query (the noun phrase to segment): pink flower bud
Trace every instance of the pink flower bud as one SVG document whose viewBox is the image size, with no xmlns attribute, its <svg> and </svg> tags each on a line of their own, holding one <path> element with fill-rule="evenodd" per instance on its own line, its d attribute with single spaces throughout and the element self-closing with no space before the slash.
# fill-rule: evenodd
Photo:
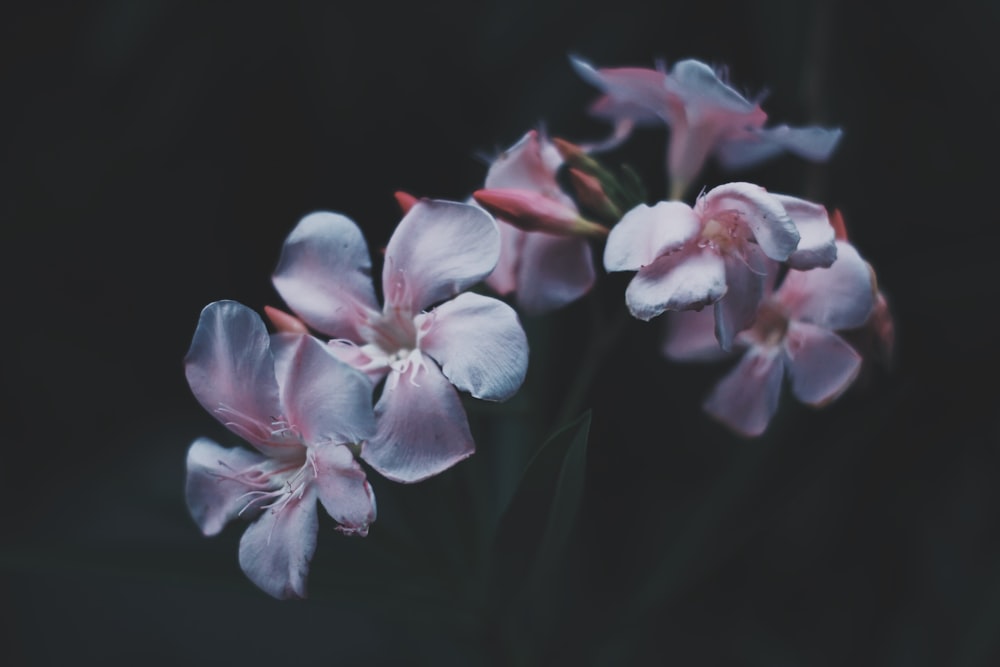
<svg viewBox="0 0 1000 667">
<path fill-rule="evenodd" d="M 304 334 L 308 334 L 308 329 L 304 323 L 294 316 L 270 306 L 264 306 L 265 313 L 272 324 L 278 332 L 287 333 Z"/>
<path fill-rule="evenodd" d="M 564 236 L 588 236 L 602 238 L 607 236 L 609 230 L 602 225 L 586 220 L 572 207 L 536 192 L 518 189 L 497 188 L 479 190 L 473 193 L 474 200 L 497 217 L 525 231 L 542 232 Z"/>
<path fill-rule="evenodd" d="M 602 217 L 615 221 L 622 217 L 622 213 L 608 197 L 598 178 L 575 168 L 569 168 L 569 172 L 575 192 L 580 203 Z"/>
<path fill-rule="evenodd" d="M 411 194 L 401 191 L 396 191 L 394 196 L 404 216 L 419 200 Z"/>
</svg>

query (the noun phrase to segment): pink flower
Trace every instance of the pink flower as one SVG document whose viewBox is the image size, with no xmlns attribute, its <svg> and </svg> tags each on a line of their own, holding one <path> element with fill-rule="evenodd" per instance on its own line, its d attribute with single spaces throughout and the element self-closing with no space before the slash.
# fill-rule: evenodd
<svg viewBox="0 0 1000 667">
<path fill-rule="evenodd" d="M 245 439 L 256 449 L 224 448 L 207 438 L 199 438 L 188 448 L 186 498 L 191 514 L 205 535 L 218 534 L 227 522 L 237 517 L 255 518 L 240 540 L 239 559 L 242 569 L 257 586 L 276 598 L 305 597 L 309 564 L 316 546 L 318 500 L 344 533 L 365 535 L 376 514 L 375 500 L 362 469 L 350 450 L 374 433 L 370 383 L 364 375 L 328 354 L 323 344 L 309 336 L 290 334 L 269 335 L 261 318 L 244 306 L 230 300 L 209 304 L 202 313 L 184 365 L 191 389 L 202 406 L 233 432 Z"/>
<path fill-rule="evenodd" d="M 604 266 L 609 271 L 638 271 L 626 290 L 626 301 L 632 316 L 647 321 L 668 310 L 698 310 L 707 305 L 714 305 L 715 333 L 722 348 L 729 350 L 734 336 L 752 323 L 763 294 L 765 277 L 772 261 L 784 262 L 801 269 L 830 265 L 836 257 L 833 232 L 824 207 L 791 197 L 771 194 L 750 183 L 731 183 L 717 187 L 699 197 L 693 208 L 679 201 L 661 202 L 652 207 L 641 205 L 628 212 L 610 232 L 604 252 Z"/>
<path fill-rule="evenodd" d="M 724 168 L 735 169 L 751 166 L 785 151 L 813 161 L 826 161 L 841 137 L 841 130 L 815 127 L 793 128 L 786 125 L 763 128 L 767 116 L 758 103 L 747 99 L 727 83 L 725 72 L 719 73 L 700 61 L 690 59 L 678 61 L 667 74 L 662 67 L 655 70 L 636 68 L 595 68 L 583 60 L 570 58 L 580 76 L 605 93 L 591 107 L 591 114 L 606 118 L 616 124 L 612 138 L 593 149 L 606 149 L 616 146 L 627 138 L 633 127 L 663 122 L 670 126 L 671 132 L 667 160 L 674 198 L 678 198 L 694 181 L 710 154 L 714 154 Z"/>
<path fill-rule="evenodd" d="M 585 237 L 523 230 L 505 221 L 502 215 L 497 219 L 500 223 L 501 247 L 499 262 L 485 282 L 500 295 L 515 294 L 515 302 L 523 312 L 534 315 L 558 309 L 582 297 L 592 288 L 596 277 L 591 246 Z M 556 180 L 556 172 L 563 161 L 554 145 L 532 129 L 498 157 L 489 168 L 483 189 L 514 189 L 537 194 L 551 201 L 554 207 L 577 212 L 574 201 L 561 190 Z"/>
<path fill-rule="evenodd" d="M 777 409 L 783 377 L 788 375 L 793 395 L 806 404 L 820 407 L 840 396 L 852 383 L 861 369 L 861 356 L 836 331 L 856 329 L 867 322 L 875 305 L 875 292 L 869 266 L 849 243 L 837 241 L 837 260 L 829 268 L 818 268 L 807 271 L 789 270 L 779 288 L 771 292 L 775 272 L 771 273 L 767 282 L 767 294 L 758 308 L 753 326 L 737 336 L 736 345 L 744 351 L 740 361 L 716 386 L 704 403 L 704 410 L 739 434 L 755 437 L 764 432 Z M 708 360 L 722 357 L 704 312 L 670 313 L 668 333 L 663 350 L 668 357 L 677 360 Z"/>
<path fill-rule="evenodd" d="M 445 470 L 474 452 L 474 444 L 458 389 L 478 398 L 497 401 L 508 399 L 520 386 L 527 370 L 527 339 L 514 310 L 499 300 L 472 293 L 461 293 L 487 276 L 495 267 L 500 250 L 500 234 L 492 217 L 474 205 L 424 199 L 417 201 L 401 220 L 386 248 L 382 279 L 384 306 L 379 309 L 371 279 L 371 263 L 362 233 L 355 223 L 341 214 L 317 212 L 303 218 L 286 240 L 273 280 L 277 291 L 302 321 L 331 338 L 328 349 L 334 355 L 367 373 L 374 384 L 386 379 L 375 408 L 377 433 L 362 446 L 361 457 L 384 475 L 396 481 L 415 482 Z"/>
</svg>

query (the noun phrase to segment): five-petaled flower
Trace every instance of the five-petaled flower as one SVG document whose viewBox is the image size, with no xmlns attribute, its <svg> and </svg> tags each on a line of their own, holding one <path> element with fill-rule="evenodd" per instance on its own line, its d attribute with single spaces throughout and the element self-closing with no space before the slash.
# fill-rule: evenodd
<svg viewBox="0 0 1000 667">
<path fill-rule="evenodd" d="M 313 213 L 302 219 L 286 240 L 272 282 L 287 304 L 308 326 L 330 337 L 328 351 L 367 373 L 374 384 L 386 380 L 375 407 L 376 433 L 362 446 L 361 457 L 387 478 L 403 482 L 416 482 L 445 470 L 474 452 L 474 443 L 458 389 L 485 400 L 505 400 L 515 393 L 525 378 L 528 355 L 527 339 L 513 308 L 496 299 L 465 291 L 487 276 L 495 268 L 500 250 L 500 234 L 493 218 L 477 206 L 460 203 L 422 199 L 411 206 L 386 246 L 382 278 L 384 307 L 379 308 L 371 278 L 371 264 L 364 237 L 355 223 L 343 215 L 327 212 Z"/>
<path fill-rule="evenodd" d="M 841 136 L 841 130 L 816 127 L 793 128 L 786 125 L 764 128 L 767 116 L 758 102 L 747 99 L 727 83 L 725 71 L 718 72 L 706 64 L 693 59 L 679 60 L 668 73 L 662 66 L 657 69 L 633 68 L 595 68 L 578 57 L 570 60 L 580 76 L 604 93 L 591 105 L 591 114 L 611 120 L 615 127 L 612 138 L 592 148 L 602 150 L 616 146 L 626 139 L 634 126 L 665 123 L 671 128 L 667 162 L 673 199 L 679 199 L 698 175 L 709 155 L 714 155 L 724 168 L 735 169 L 751 166 L 786 151 L 812 161 L 825 161 L 831 155 Z"/>
<path fill-rule="evenodd" d="M 609 234 L 603 259 L 607 271 L 638 271 L 626 290 L 626 301 L 632 316 L 647 321 L 668 310 L 690 310 L 714 304 L 715 332 L 720 345 L 728 351 L 736 334 L 751 324 L 764 293 L 765 278 L 772 262 L 786 262 L 798 270 L 830 265 L 836 257 L 835 235 L 824 207 L 797 198 L 770 193 L 751 183 L 730 183 L 716 187 L 698 198 L 694 208 L 677 201 L 661 202 L 652 207 L 643 204 L 628 212 Z"/>
<path fill-rule="evenodd" d="M 363 374 L 331 356 L 322 343 L 305 334 L 269 334 L 259 315 L 233 300 L 211 303 L 203 310 L 185 361 L 186 376 L 197 401 L 217 419 L 256 449 L 224 448 L 207 438 L 199 438 L 190 446 L 187 459 L 186 499 L 190 512 L 205 535 L 218 534 L 227 522 L 237 517 L 254 518 L 240 541 L 239 562 L 246 575 L 259 587 L 276 598 L 305 597 L 309 564 L 316 546 L 318 500 L 344 533 L 365 535 L 376 514 L 374 494 L 351 450 L 374 433 L 370 382 Z"/>
<path fill-rule="evenodd" d="M 776 291 L 771 289 L 776 277 L 776 271 L 770 271 L 767 282 L 767 295 L 760 303 L 753 326 L 736 336 L 736 347 L 744 351 L 741 360 L 715 387 L 702 406 L 708 413 L 741 435 L 756 436 L 764 432 L 778 407 L 783 377 L 789 376 L 792 394 L 807 405 L 820 406 L 832 401 L 844 392 L 859 374 L 862 356 L 835 331 L 854 330 L 869 321 L 875 305 L 875 290 L 869 266 L 849 243 L 838 241 L 837 259 L 830 267 L 801 271 L 790 268 Z M 668 314 L 664 354 L 673 360 L 711 360 L 722 356 L 713 336 L 706 312 L 687 311 Z"/>
</svg>

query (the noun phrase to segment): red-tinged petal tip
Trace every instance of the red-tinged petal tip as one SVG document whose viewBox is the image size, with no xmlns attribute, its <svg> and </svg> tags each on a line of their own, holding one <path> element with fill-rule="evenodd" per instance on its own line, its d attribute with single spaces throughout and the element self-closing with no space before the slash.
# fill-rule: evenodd
<svg viewBox="0 0 1000 667">
<path fill-rule="evenodd" d="M 404 215 L 420 200 L 416 197 L 403 191 L 395 191 L 394 196 L 401 210 Z"/>
<path fill-rule="evenodd" d="M 834 229 L 836 239 L 842 241 L 847 241 L 847 232 L 843 217 L 839 209 L 835 209 L 829 214 L 830 222 Z"/>
<path fill-rule="evenodd" d="M 308 329 L 304 323 L 296 317 L 270 306 L 264 306 L 265 313 L 272 324 L 278 332 L 287 333 L 304 334 L 308 334 Z"/>
</svg>

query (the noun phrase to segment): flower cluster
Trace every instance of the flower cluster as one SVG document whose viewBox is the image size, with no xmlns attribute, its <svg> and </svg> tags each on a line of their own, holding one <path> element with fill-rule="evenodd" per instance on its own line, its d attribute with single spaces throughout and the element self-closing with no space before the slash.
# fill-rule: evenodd
<svg viewBox="0 0 1000 667">
<path fill-rule="evenodd" d="M 838 129 L 766 127 L 766 113 L 727 84 L 725 74 L 692 59 L 667 67 L 600 69 L 573 57 L 574 70 L 602 92 L 589 110 L 614 125 L 608 140 L 573 143 L 533 128 L 491 162 L 482 186 L 461 203 L 396 194 L 405 213 L 384 250 L 379 306 L 365 237 L 353 221 L 339 213 L 317 212 L 304 217 L 286 238 L 272 281 L 291 313 L 265 307 L 274 332 L 250 308 L 228 300 L 204 308 L 185 362 L 190 387 L 202 406 L 254 448 L 226 449 L 203 437 L 188 452 L 187 502 L 204 534 L 214 534 L 236 516 L 253 520 L 240 543 L 240 564 L 250 580 L 275 597 L 302 597 L 317 535 L 317 500 L 345 534 L 365 535 L 377 512 L 364 465 L 390 480 L 412 484 L 442 472 L 474 453 L 475 444 L 460 394 L 500 402 L 518 392 L 528 368 L 528 340 L 519 319 L 559 310 L 604 285 L 607 272 L 634 272 L 622 298 L 635 321 L 664 321 L 663 356 L 678 362 L 739 359 L 705 400 L 705 411 L 740 435 L 760 436 L 776 413 L 785 374 L 796 399 L 820 407 L 843 393 L 858 375 L 864 356 L 848 340 L 859 332 L 888 353 L 893 341 L 892 319 L 871 267 L 848 240 L 841 216 L 820 204 L 741 180 L 704 188 L 691 204 L 683 200 L 711 156 L 725 169 L 744 168 L 785 151 L 817 162 L 829 158 L 841 135 Z M 635 126 L 661 122 L 668 128 L 666 201 L 648 202 L 642 180 L 631 170 L 612 171 L 597 158 L 602 151 L 625 144 Z M 480 283 L 496 297 L 469 291 Z"/>
</svg>

